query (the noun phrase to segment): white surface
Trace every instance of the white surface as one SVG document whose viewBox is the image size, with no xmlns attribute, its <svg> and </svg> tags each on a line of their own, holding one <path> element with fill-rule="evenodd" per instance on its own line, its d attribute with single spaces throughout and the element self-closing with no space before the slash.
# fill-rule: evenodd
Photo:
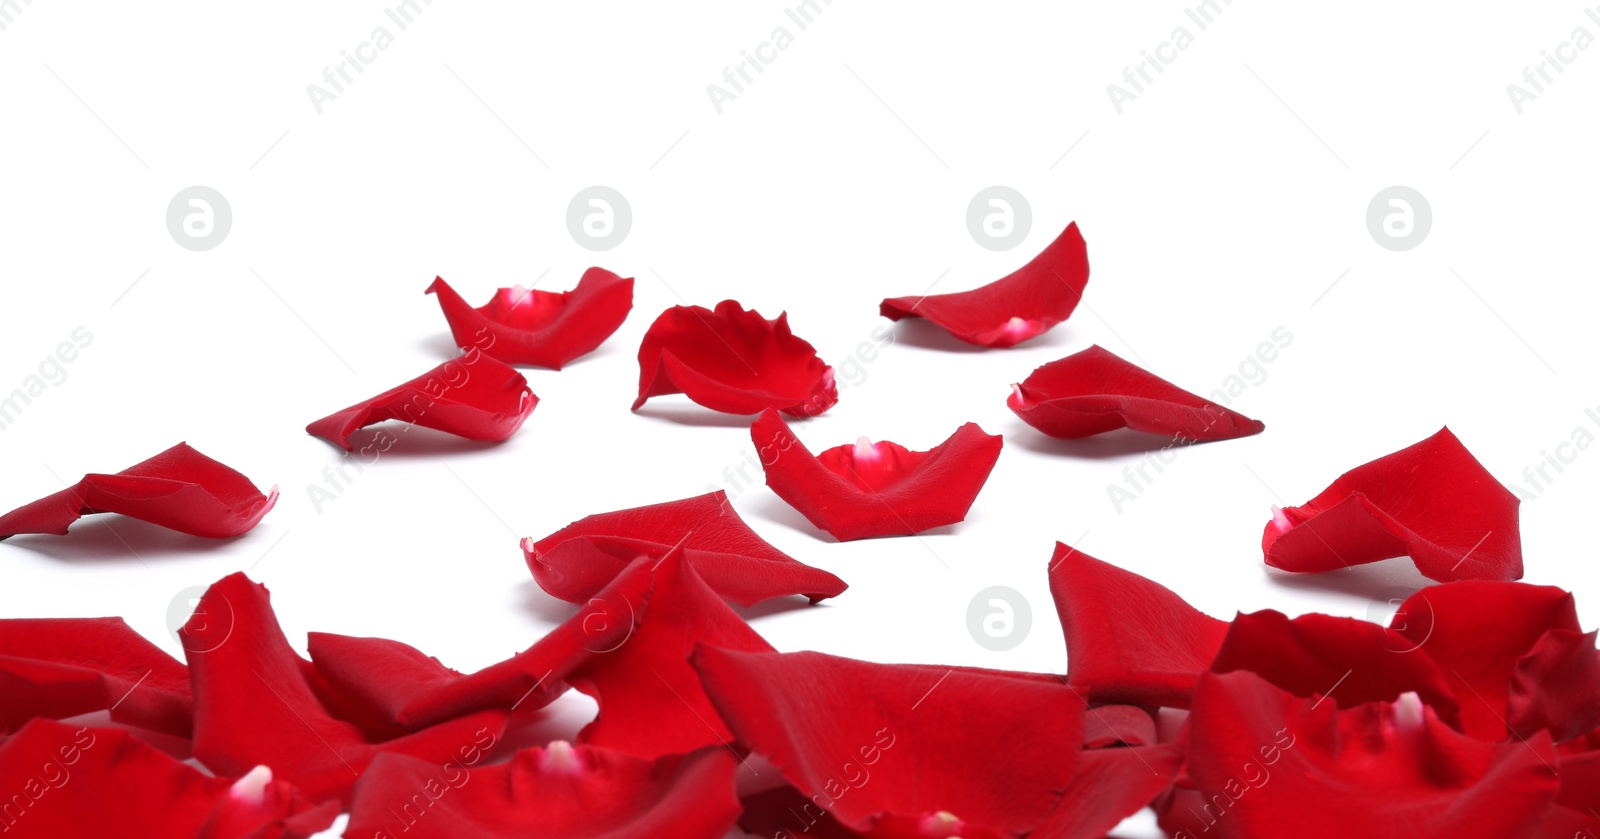
<svg viewBox="0 0 1600 839">
<path fill-rule="evenodd" d="M 467 670 L 523 649 L 566 613 L 533 585 L 516 544 L 587 514 L 701 493 L 751 451 L 744 423 L 665 397 L 632 415 L 639 336 L 665 306 L 734 298 L 771 316 L 786 308 L 796 330 L 836 365 L 877 327 L 880 297 L 969 288 L 1015 269 L 1074 218 L 1087 236 L 1093 273 L 1083 305 L 1067 324 L 1015 351 L 945 352 L 905 329 L 834 409 L 799 432 L 814 449 L 869 436 L 926 449 L 968 419 L 1007 437 L 999 464 L 965 525 L 919 538 L 832 544 L 761 486 L 739 494 L 734 505 L 774 545 L 848 580 L 851 591 L 822 607 L 763 615 L 754 624 L 772 643 L 872 659 L 1060 670 L 1067 664 L 1043 573 L 1055 539 L 1159 580 L 1213 616 L 1264 608 L 1367 616 L 1372 593 L 1418 580 L 1408 566 L 1290 579 L 1264 571 L 1258 545 L 1271 502 L 1303 503 L 1344 470 L 1450 426 L 1495 475 L 1510 483 L 1571 435 L 1595 404 L 1595 110 L 1600 48 L 1583 51 L 1519 116 L 1505 88 L 1580 26 L 1600 31 L 1575 2 L 1477 13 L 1446 3 L 1287 7 L 1235 1 L 1119 116 L 1105 87 L 1187 21 L 1181 5 L 1017 3 L 944 11 L 836 0 L 719 116 L 705 88 L 786 20 L 781 4 L 558 6 L 435 2 L 318 115 L 305 88 L 385 20 L 382 5 L 73 4 L 33 0 L 0 33 L 0 232 L 5 268 L 0 393 L 18 385 L 79 325 L 95 336 L 66 374 L 0 433 L 0 509 L 25 503 L 91 471 L 117 471 L 183 439 L 284 495 L 257 531 L 227 544 L 200 543 L 117 520 L 139 558 L 91 519 L 65 538 L 17 538 L 0 545 L 0 616 L 118 615 L 176 654 L 165 616 L 177 593 L 243 568 L 268 585 L 291 640 L 311 629 L 400 639 Z M 518 437 L 485 450 L 416 431 L 317 513 L 306 492 L 339 457 L 304 424 L 437 365 L 451 347 L 436 302 L 421 292 L 437 273 L 479 303 L 499 284 L 568 289 L 591 263 L 637 278 L 635 311 L 616 337 L 564 372 L 528 371 L 541 404 Z M 1187 388 L 1208 395 L 1279 325 L 1295 340 L 1233 406 L 1268 424 L 1262 436 L 1189 448 L 1119 515 L 1105 489 L 1142 456 L 1111 440 L 1093 457 L 1067 455 L 1006 411 L 1007 386 L 1040 364 L 1096 342 Z M 1600 478 L 1600 452 L 1583 452 L 1521 515 L 1529 581 L 1574 589 L 1587 625 L 1600 624 L 1600 585 L 1589 526 Z M 1393 183 L 1418 188 L 1433 206 L 1433 230 L 1420 247 L 1401 254 L 1377 247 L 1364 225 L 1368 200 Z M 564 226 L 568 200 L 591 183 L 620 189 L 635 215 L 628 240 L 603 255 L 578 248 Z M 989 184 L 1014 186 L 1032 203 L 1033 232 L 1009 253 L 980 249 L 965 231 L 966 203 Z M 179 249 L 163 226 L 168 200 L 193 183 L 217 188 L 234 210 L 231 235 L 208 253 Z M 1017 650 L 992 654 L 969 639 L 964 612 L 976 591 L 998 583 L 1026 593 L 1033 632 Z"/>
</svg>

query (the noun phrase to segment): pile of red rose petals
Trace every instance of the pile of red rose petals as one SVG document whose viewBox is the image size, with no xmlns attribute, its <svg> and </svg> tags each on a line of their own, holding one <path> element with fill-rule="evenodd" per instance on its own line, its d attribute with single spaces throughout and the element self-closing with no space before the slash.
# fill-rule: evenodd
<svg viewBox="0 0 1600 839">
<path fill-rule="evenodd" d="M 391 639 L 310 632 L 303 657 L 279 626 L 267 588 L 238 573 L 213 583 L 179 633 L 186 661 L 173 659 L 116 618 L 0 619 L 0 796 L 0 833 L 257 839 L 311 837 L 348 811 L 347 837 L 720 838 L 735 828 L 780 839 L 865 836 L 875 839 L 1096 839 L 1147 807 L 1170 837 L 1580 837 L 1600 835 L 1600 653 L 1565 590 L 1523 584 L 1518 502 L 1447 430 L 1347 472 L 1304 505 L 1274 509 L 1261 539 L 1265 563 L 1291 572 L 1322 572 L 1404 555 L 1437 582 L 1407 598 L 1388 625 L 1325 615 L 1260 611 L 1224 621 L 1201 613 L 1164 586 L 1060 543 L 1039 576 L 1054 597 L 1070 668 L 1065 675 L 921 664 L 888 664 L 772 648 L 734 607 L 799 596 L 815 602 L 844 594 L 846 582 L 776 549 L 739 517 L 722 491 L 589 516 L 520 546 L 531 575 L 548 594 L 575 605 L 571 617 L 503 661 L 467 674 Z M 787 325 L 727 300 L 710 309 L 675 305 L 652 322 L 640 345 L 638 401 L 677 393 L 709 410 L 745 415 L 770 489 L 836 540 L 913 535 L 963 522 L 1002 455 L 1002 439 L 968 422 L 927 452 L 864 438 L 813 454 L 781 414 L 805 420 L 837 403 L 833 370 Z M 393 420 L 483 442 L 507 441 L 538 402 L 516 365 L 558 368 L 598 348 L 631 310 L 632 281 L 595 267 L 568 293 L 503 289 L 474 309 L 441 279 L 432 284 L 462 356 L 306 427 L 349 452 L 358 429 Z M 1261 433 L 1263 424 L 1176 386 L 1096 346 L 1040 367 L 1014 388 L 1007 406 L 1050 437 L 1079 438 L 1124 428 L 1189 445 Z M 117 474 L 98 474 L 0 517 L 0 534 L 63 534 L 80 516 L 115 512 L 197 537 L 230 538 L 250 531 L 275 502 L 241 474 L 183 444 Z M 1077 307 L 1089 276 L 1086 249 L 1075 223 L 1022 270 L 972 292 L 883 301 L 883 316 L 927 318 L 970 344 L 1005 348 L 1050 330 Z M 599 712 L 570 742 L 529 736 L 542 710 L 571 690 L 591 698 Z"/>
</svg>

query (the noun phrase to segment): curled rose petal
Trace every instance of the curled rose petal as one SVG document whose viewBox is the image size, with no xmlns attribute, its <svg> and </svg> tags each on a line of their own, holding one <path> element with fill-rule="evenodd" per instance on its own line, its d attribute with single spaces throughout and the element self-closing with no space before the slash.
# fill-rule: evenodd
<svg viewBox="0 0 1600 839">
<path fill-rule="evenodd" d="M 34 716 L 59 719 L 107 709 L 114 721 L 187 738 L 192 731 L 192 702 L 187 668 L 129 628 L 121 618 L 0 620 L 0 733 L 17 730 Z"/>
<path fill-rule="evenodd" d="M 261 766 L 238 781 L 212 777 L 153 748 L 120 729 L 84 727 L 40 719 L 0 744 L 0 788 L 8 796 L 0 801 L 0 834 L 19 828 L 19 836 L 64 837 L 103 836 L 185 839 L 304 839 L 329 827 L 339 812 L 335 803 L 314 807 L 285 782 L 273 780 L 271 771 Z"/>
<path fill-rule="evenodd" d="M 1596 634 L 1553 629 L 1544 634 L 1527 655 L 1518 660 L 1509 690 L 1507 706 L 1509 727 L 1519 737 L 1531 736 L 1536 730 L 1547 730 L 1558 743 L 1581 737 L 1600 727 L 1600 655 L 1596 649 Z"/>
<path fill-rule="evenodd" d="M 1058 542 L 1049 569 L 1050 587 L 1064 631 L 1068 653 L 1069 683 L 1085 691 L 1091 702 L 1187 708 L 1194 683 L 1209 666 L 1227 633 L 1228 624 L 1199 612 L 1172 591 L 1152 581 L 1099 560 Z"/>
<path fill-rule="evenodd" d="M 306 432 L 334 443 L 349 452 L 352 448 L 348 437 L 358 429 L 389 420 L 399 420 L 473 440 L 502 442 L 516 432 L 538 404 L 523 375 L 508 365 L 473 348 L 459 358 L 448 361 L 399 386 L 307 425 Z"/>
<path fill-rule="evenodd" d="M 274 505 L 279 495 L 276 486 L 265 496 L 244 475 L 204 455 L 183 442 L 153 457 L 115 474 L 88 474 L 78 483 L 0 516 L 0 539 L 23 533 L 66 535 L 69 526 L 86 514 L 117 513 L 195 536 L 220 539 L 235 537 L 251 530 Z"/>
<path fill-rule="evenodd" d="M 1559 790 L 1555 751 L 1545 733 L 1524 741 L 1484 742 L 1455 732 L 1410 693 L 1394 703 L 1376 702 L 1341 711 L 1335 703 L 1297 697 L 1246 671 L 1203 676 L 1196 690 L 1188 771 L 1201 798 L 1198 820 L 1228 836 L 1407 839 L 1421 835 L 1487 839 L 1533 836 Z M 1174 835 L 1191 839 L 1208 834 L 1180 833 Z"/>
<path fill-rule="evenodd" d="M 884 299 L 880 305 L 880 314 L 896 322 L 904 318 L 926 318 L 968 344 L 990 347 L 1009 347 L 1037 336 L 1067 319 L 1079 303 L 1090 274 L 1085 243 L 1075 221 L 1029 263 L 1006 277 L 965 292 Z"/>
<path fill-rule="evenodd" d="M 787 782 L 848 829 L 877 836 L 1019 836 L 1035 828 L 1056 805 L 1073 777 L 1082 740 L 1083 705 L 1076 692 L 1061 683 L 935 666 L 878 664 L 813 653 L 754 653 L 729 651 L 701 645 L 693 657 L 714 705 L 742 744 L 772 761 Z"/>
<path fill-rule="evenodd" d="M 1262 548 L 1266 564 L 1289 571 L 1306 572 L 1326 571 L 1408 555 L 1423 575 L 1442 582 L 1471 579 L 1514 580 L 1522 576 L 1523 568 L 1518 515 L 1519 500 L 1484 468 L 1446 427 L 1423 441 L 1348 471 L 1303 506 L 1278 508 L 1263 530 Z"/>
<path fill-rule="evenodd" d="M 837 402 L 838 393 L 833 370 L 819 358 L 813 345 L 791 333 L 786 312 L 769 321 L 753 310 L 746 311 L 734 300 L 724 300 L 713 311 L 697 306 L 675 306 L 664 311 L 647 330 L 639 351 L 640 378 L 638 396 L 632 407 L 636 411 L 651 397 L 680 393 L 706 408 L 732 414 L 756 414 L 770 408 L 795 416 L 818 416 Z"/>
<path fill-rule="evenodd" d="M 508 764 L 477 767 L 457 761 L 440 764 L 386 754 L 375 761 L 357 789 L 346 836 L 457 839 L 468 835 L 477 839 L 637 839 L 721 839 L 740 814 L 733 787 L 738 758 L 721 746 L 651 761 L 608 749 L 556 741 L 545 747 L 518 751 Z"/>
<path fill-rule="evenodd" d="M 681 542 L 686 559 L 706 583 L 722 595 L 744 606 L 787 595 L 802 594 L 814 602 L 841 594 L 848 586 L 837 576 L 801 563 L 761 539 L 736 513 L 722 490 L 686 499 L 588 516 L 539 540 L 525 539 L 521 542 L 527 565 L 541 587 L 554 597 L 580 604 L 600 591 L 626 567 L 642 557 L 654 561 Z"/>
<path fill-rule="evenodd" d="M 866 438 L 813 455 L 798 439 L 776 411 L 768 410 L 752 425 L 751 434 L 765 470 L 766 481 L 773 491 L 819 528 L 842 540 L 914 534 L 963 521 L 1000 455 L 1002 438 L 984 433 L 975 423 L 966 423 L 941 445 L 921 453 L 887 441 L 871 443 Z"/>
<path fill-rule="evenodd" d="M 1098 749 L 1116 746 L 1141 746 L 1155 744 L 1157 740 L 1156 724 L 1154 718 L 1142 708 L 1130 705 L 1109 704 L 1090 707 L 1085 717 L 1084 749 Z"/>
<path fill-rule="evenodd" d="M 456 344 L 463 349 L 477 348 L 506 363 L 561 370 L 565 364 L 598 348 L 623 323 L 632 306 L 633 280 L 594 266 L 586 271 L 575 288 L 559 293 L 518 288 L 500 288 L 486 306 L 473 308 L 440 277 L 425 292 L 437 295 Z"/>
<path fill-rule="evenodd" d="M 1184 760 L 1186 744 L 1174 743 L 1150 746 L 1085 749 L 1080 755 L 1076 773 L 1057 805 L 1032 834 L 1029 839 L 1100 839 L 1119 824 L 1148 805 L 1171 785 Z"/>
<path fill-rule="evenodd" d="M 276 621 L 265 589 L 238 572 L 210 586 L 195 613 L 179 632 L 189 663 L 195 703 L 194 756 L 218 773 L 243 775 L 258 765 L 267 765 L 314 801 L 347 800 L 355 781 L 377 753 L 389 751 L 441 762 L 469 751 L 491 751 L 503 732 L 510 709 L 469 714 L 428 729 L 383 742 L 373 742 L 360 726 L 335 716 L 314 689 L 314 668 L 294 652 Z"/>
<path fill-rule="evenodd" d="M 1264 424 L 1180 388 L 1096 345 L 1035 369 L 1022 383 L 1015 385 L 1006 405 L 1028 424 L 1053 437 L 1077 439 L 1126 427 L 1136 431 L 1169 437 L 1183 443 L 1218 441 L 1261 433 Z"/>
</svg>

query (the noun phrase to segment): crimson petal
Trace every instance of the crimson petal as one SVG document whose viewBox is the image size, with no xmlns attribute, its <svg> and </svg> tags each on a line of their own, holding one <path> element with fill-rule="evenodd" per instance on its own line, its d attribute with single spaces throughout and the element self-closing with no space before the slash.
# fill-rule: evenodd
<svg viewBox="0 0 1600 839">
<path fill-rule="evenodd" d="M 1084 749 L 1098 749 L 1117 746 L 1143 746 L 1157 743 L 1157 732 L 1155 719 L 1141 707 L 1130 705 L 1109 704 L 1090 707 L 1085 717 Z"/>
<path fill-rule="evenodd" d="M 752 425 L 751 434 L 765 471 L 767 485 L 820 529 L 841 540 L 908 535 L 963 521 L 1000 455 L 1002 438 L 984 433 L 975 423 L 966 423 L 941 445 L 925 452 L 910 451 L 888 440 L 874 444 L 865 439 L 812 455 L 776 411 L 768 410 Z"/>
<path fill-rule="evenodd" d="M 190 668 L 195 702 L 194 753 L 207 767 L 222 774 L 242 774 L 264 764 L 300 788 L 312 800 L 346 799 L 361 770 L 381 751 L 408 754 L 432 760 L 450 759 L 463 749 L 490 749 L 503 732 L 509 710 L 484 711 L 386 742 L 373 743 L 359 726 L 334 716 L 320 698 L 307 675 L 312 666 L 293 651 L 276 620 L 265 589 L 238 572 L 210 586 L 195 614 L 180 631 Z"/>
<path fill-rule="evenodd" d="M 518 430 L 538 403 L 521 372 L 473 348 L 457 359 L 448 361 L 401 385 L 307 425 L 306 432 L 334 443 L 347 451 L 353 449 L 348 438 L 355 430 L 387 420 L 399 420 L 473 440 L 502 442 Z"/>
<path fill-rule="evenodd" d="M 1245 670 L 1228 674 L 1203 676 L 1196 690 L 1188 771 L 1202 799 L 1201 820 L 1228 836 L 1296 836 L 1319 839 L 1359 836 L 1375 839 L 1410 839 L 1421 834 L 1479 839 L 1531 838 L 1557 794 L 1556 755 L 1546 734 L 1527 741 L 1484 742 L 1455 732 L 1409 693 L 1397 703 L 1377 702 L 1342 711 L 1335 703 L 1297 697 Z"/>
<path fill-rule="evenodd" d="M 761 539 L 738 515 L 721 490 L 691 498 L 588 516 L 538 540 L 524 539 L 522 545 L 527 565 L 541 587 L 554 597 L 581 604 L 601 590 L 625 568 L 642 557 L 656 560 L 681 541 L 685 557 L 707 584 L 722 595 L 744 606 L 791 594 L 803 594 L 814 602 L 841 594 L 848 585 L 831 573 L 801 563 Z"/>
<path fill-rule="evenodd" d="M 1053 808 L 1073 777 L 1082 738 L 1083 704 L 1076 692 L 1062 684 L 943 667 L 875 664 L 810 652 L 780 654 L 737 652 L 701 645 L 693 655 L 709 696 L 740 742 L 770 760 L 788 782 L 850 830 L 888 836 L 975 836 L 984 834 L 1014 837 L 1034 829 Z"/>
<path fill-rule="evenodd" d="M 559 740 L 546 747 L 520 750 L 508 764 L 478 767 L 460 760 L 439 764 L 393 755 L 379 756 L 358 786 L 346 835 L 389 839 L 393 837 L 501 839 L 656 839 L 721 839 L 740 813 L 733 783 L 739 760 L 721 746 L 653 761 L 593 746 L 572 746 Z"/>
<path fill-rule="evenodd" d="M 585 271 L 575 289 L 561 293 L 502 287 L 485 306 L 473 308 L 442 278 L 436 278 L 425 293 L 436 295 L 458 347 L 479 349 L 506 363 L 561 369 L 565 364 L 598 348 L 623 323 L 632 306 L 633 279 L 623 277 L 595 266 Z"/>
<path fill-rule="evenodd" d="M 1077 771 L 1057 806 L 1030 835 L 1030 839 L 1100 839 L 1124 820 L 1144 808 L 1171 785 L 1183 762 L 1186 744 L 1173 743 L 1153 746 L 1086 749 L 1080 754 Z"/>
<path fill-rule="evenodd" d="M 1227 632 L 1228 624 L 1197 611 L 1172 591 L 1148 579 L 1116 567 L 1058 542 L 1049 571 L 1050 587 L 1064 631 L 1068 652 L 1069 683 L 1086 691 L 1091 702 L 1187 708 L 1193 686 L 1215 656 Z"/>
<path fill-rule="evenodd" d="M 107 709 L 114 721 L 188 738 L 192 729 L 192 706 L 188 669 L 128 627 L 121 617 L 87 619 L 0 619 L 0 732 L 17 729 L 35 716 L 59 719 Z"/>
<path fill-rule="evenodd" d="M 9 797 L 0 801 L 0 834 L 20 827 L 26 836 L 73 837 L 83 836 L 164 837 L 171 839 L 304 839 L 331 826 L 339 810 L 333 802 L 314 808 L 287 783 L 273 780 L 270 773 L 260 769 L 236 781 L 210 777 L 140 741 L 124 730 L 82 727 L 40 719 L 0 745 L 0 787 Z"/>
<path fill-rule="evenodd" d="M 1035 369 L 1021 384 L 1015 384 L 1006 405 L 1025 422 L 1052 437 L 1076 439 L 1127 427 L 1135 431 L 1171 437 L 1183 443 L 1216 441 L 1253 435 L 1264 431 L 1264 424 L 1182 389 L 1096 345 Z"/>
<path fill-rule="evenodd" d="M 0 517 L 0 539 L 23 533 L 66 534 L 69 526 L 83 516 L 109 512 L 128 516 L 191 535 L 218 539 L 238 536 L 252 529 L 273 506 L 279 496 L 276 486 L 266 497 L 242 474 L 184 444 L 180 444 L 116 474 L 90 474 L 74 485 L 16 509 Z"/>
<path fill-rule="evenodd" d="M 1085 243 L 1075 221 L 1029 263 L 1006 277 L 965 292 L 884 299 L 880 305 L 880 315 L 895 321 L 910 317 L 928 319 L 966 343 L 989 347 L 1009 347 L 1045 332 L 1070 316 L 1080 301 L 1090 273 Z"/>
<path fill-rule="evenodd" d="M 1596 649 L 1596 634 L 1554 629 L 1545 633 L 1528 654 L 1518 660 L 1509 690 L 1507 704 L 1509 729 L 1521 738 L 1540 730 L 1547 730 L 1558 743 L 1581 737 L 1600 727 L 1600 656 Z"/>
<path fill-rule="evenodd" d="M 1446 427 L 1425 440 L 1346 472 L 1304 506 L 1277 508 L 1263 531 L 1262 548 L 1266 564 L 1289 571 L 1304 572 L 1327 571 L 1408 554 L 1423 575 L 1442 582 L 1467 579 L 1512 580 L 1522 577 L 1523 567 L 1518 517 L 1519 500 L 1483 467 Z"/>
<path fill-rule="evenodd" d="M 838 392 L 833 370 L 818 357 L 814 346 L 791 333 L 786 312 L 769 321 L 753 310 L 746 311 L 734 300 L 724 300 L 713 311 L 697 306 L 675 306 L 664 311 L 647 330 L 639 351 L 640 378 L 638 396 L 632 407 L 636 411 L 651 397 L 679 393 L 712 410 L 735 414 L 756 414 L 770 408 L 795 416 L 818 416 L 837 402 Z"/>
</svg>

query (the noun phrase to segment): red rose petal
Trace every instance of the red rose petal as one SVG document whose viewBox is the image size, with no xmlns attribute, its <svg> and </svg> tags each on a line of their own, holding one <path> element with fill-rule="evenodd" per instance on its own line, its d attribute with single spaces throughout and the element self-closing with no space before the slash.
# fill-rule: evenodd
<svg viewBox="0 0 1600 839">
<path fill-rule="evenodd" d="M 1277 687 L 1300 697 L 1328 697 L 1343 709 L 1378 701 L 1396 701 L 1402 693 L 1415 693 L 1449 724 L 1458 721 L 1460 708 L 1449 681 L 1439 667 L 1410 640 L 1391 629 L 1364 621 L 1312 613 L 1292 619 L 1273 610 L 1236 616 L 1209 670 L 1218 674 L 1242 670 L 1252 671 Z"/>
<path fill-rule="evenodd" d="M 448 361 L 407 382 L 374 397 L 311 423 L 306 429 L 308 433 L 329 440 L 347 451 L 352 449 L 348 436 L 358 429 L 389 420 L 399 420 L 473 440 L 504 441 L 517 431 L 538 403 L 523 375 L 504 363 L 473 348 L 459 358 Z"/>
<path fill-rule="evenodd" d="M 114 721 L 188 738 L 192 730 L 192 706 L 188 668 L 130 629 L 121 618 L 0 620 L 0 734 L 17 729 L 36 716 L 59 719 L 107 709 Z"/>
<path fill-rule="evenodd" d="M 0 516 L 0 539 L 23 533 L 66 534 L 69 526 L 83 516 L 106 512 L 117 513 L 192 535 L 218 539 L 238 536 L 252 529 L 278 500 L 277 487 L 266 497 L 242 474 L 182 443 L 116 474 L 89 474 L 76 484 Z"/>
<path fill-rule="evenodd" d="M 1034 828 L 1054 808 L 1073 777 L 1082 736 L 1083 705 L 1074 691 L 1064 685 L 933 666 L 876 664 L 809 652 L 783 654 L 734 652 L 703 645 L 693 655 L 709 696 L 740 742 L 772 761 L 786 780 L 851 830 L 907 837 L 924 828 L 929 836 L 1021 835 Z"/>
<path fill-rule="evenodd" d="M 107 836 L 176 839 L 304 839 L 329 827 L 339 813 L 336 803 L 315 808 L 287 784 L 260 770 L 237 781 L 210 777 L 142 742 L 125 730 L 84 727 L 37 719 L 0 745 L 0 788 L 7 797 L 0 800 L 0 834 L 20 828 L 20 836 L 67 837 Z"/>
<path fill-rule="evenodd" d="M 1532 836 L 1559 790 L 1555 753 L 1544 733 L 1527 741 L 1484 742 L 1456 733 L 1410 694 L 1397 703 L 1378 702 L 1341 711 L 1335 703 L 1296 697 L 1275 687 L 1251 672 L 1203 676 L 1196 690 L 1188 771 L 1203 801 L 1202 821 L 1222 825 L 1223 836 L 1406 839 L 1422 835 L 1485 839 Z"/>
<path fill-rule="evenodd" d="M 441 765 L 393 755 L 380 756 L 357 788 L 346 836 L 499 839 L 721 839 L 740 813 L 733 782 L 739 762 L 728 750 L 718 747 L 653 761 L 598 747 L 569 745 L 558 741 L 546 747 L 519 751 L 508 764 L 478 767 L 455 761 Z"/>
<path fill-rule="evenodd" d="M 791 786 L 786 785 L 754 794 L 741 799 L 743 810 L 738 822 L 740 829 L 749 835 L 786 839 L 802 837 L 806 839 L 853 839 L 862 835 L 842 826 L 830 815 L 828 810 Z"/>
<path fill-rule="evenodd" d="M 1424 588 L 1404 602 L 1390 625 L 1444 670 L 1462 707 L 1463 730 L 1479 739 L 1498 741 L 1508 737 L 1507 720 L 1512 684 L 1521 662 L 1550 630 L 1581 633 L 1572 595 L 1558 588 L 1505 582 L 1467 581 Z M 1527 678 L 1539 676 L 1536 664 L 1523 674 L 1521 692 L 1527 700 L 1542 692 Z M 1524 715 L 1531 710 L 1531 704 L 1522 705 Z"/>
<path fill-rule="evenodd" d="M 734 511 L 724 492 L 718 491 L 682 500 L 588 516 L 537 541 L 524 538 L 522 545 L 529 569 L 545 592 L 568 602 L 581 603 L 594 596 L 630 564 L 642 557 L 653 561 L 681 542 L 687 559 L 704 581 L 720 594 L 744 606 L 787 595 L 802 594 L 814 602 L 841 594 L 848 586 L 835 575 L 803 564 L 762 540 Z"/>
<path fill-rule="evenodd" d="M 1085 729 L 1083 747 L 1087 749 L 1098 749 L 1116 746 L 1138 746 L 1151 745 L 1157 742 L 1156 724 L 1154 718 L 1141 707 L 1130 705 L 1109 704 L 1090 707 L 1085 716 Z"/>
<path fill-rule="evenodd" d="M 1423 575 L 1438 581 L 1473 579 L 1512 580 L 1522 577 L 1523 569 L 1518 516 L 1519 500 L 1487 471 L 1446 427 L 1423 441 L 1348 471 L 1304 506 L 1277 509 L 1263 532 L 1262 547 L 1266 563 L 1283 570 L 1302 572 L 1327 571 L 1408 554 Z"/>
<path fill-rule="evenodd" d="M 238 572 L 213 584 L 203 597 L 195 615 L 180 631 L 189 662 L 195 699 L 194 755 L 209 768 L 225 774 L 243 774 L 262 764 L 300 788 L 312 800 L 346 799 L 361 770 L 380 752 L 407 754 L 431 760 L 451 759 L 462 749 L 489 749 L 503 731 L 509 709 L 477 713 L 387 742 L 373 743 L 359 726 L 334 716 L 319 697 L 306 673 L 312 666 L 292 651 L 273 614 L 265 589 Z"/>
<path fill-rule="evenodd" d="M 990 347 L 1009 347 L 1037 336 L 1065 320 L 1078 305 L 1090 274 L 1085 243 L 1075 221 L 1025 266 L 999 280 L 965 292 L 884 299 L 880 305 L 880 315 L 895 321 L 910 317 L 926 318 L 968 344 Z"/>
<path fill-rule="evenodd" d="M 488 304 L 474 309 L 441 278 L 436 278 L 425 293 L 436 294 L 457 345 L 464 349 L 477 348 L 508 364 L 527 365 L 558 370 L 571 361 L 598 348 L 623 323 L 632 306 L 633 280 L 594 266 L 586 271 L 575 288 L 561 293 L 502 287 Z"/>
<path fill-rule="evenodd" d="M 675 306 L 662 313 L 645 333 L 638 355 L 640 367 L 639 394 L 632 407 L 637 411 L 650 397 L 681 393 L 696 403 L 716 411 L 735 414 L 756 414 L 770 408 L 795 416 L 820 415 L 838 401 L 833 369 L 819 359 L 814 346 L 792 334 L 785 313 L 769 321 L 753 310 L 747 311 L 732 299 L 718 303 L 714 311 L 696 306 Z"/>
<path fill-rule="evenodd" d="M 1141 432 L 1171 437 L 1185 443 L 1223 440 L 1257 434 L 1265 428 L 1264 424 L 1180 388 L 1096 345 L 1035 369 L 1021 384 L 1015 385 L 1006 405 L 1028 424 L 1055 438 L 1081 438 L 1125 427 Z"/>
<path fill-rule="evenodd" d="M 1049 571 L 1050 587 L 1064 631 L 1068 651 L 1069 683 L 1086 691 L 1091 702 L 1187 708 L 1195 681 L 1209 667 L 1227 632 L 1229 624 L 1200 613 L 1174 593 L 1152 581 L 1099 560 L 1058 542 Z"/>
<path fill-rule="evenodd" d="M 963 425 L 945 442 L 926 452 L 911 451 L 891 442 L 870 443 L 863 437 L 858 443 L 829 449 L 815 456 L 800 442 L 776 411 L 768 410 L 752 425 L 751 434 L 765 470 L 767 486 L 819 528 L 842 540 L 914 534 L 963 521 L 1000 455 L 1002 437 L 985 434 L 974 422 Z"/>
<path fill-rule="evenodd" d="M 1141 810 L 1171 785 L 1183 762 L 1185 744 L 1165 744 L 1152 746 L 1087 749 L 1080 754 L 1076 773 L 1057 806 L 1030 835 L 1030 839 L 1100 839 L 1127 818 Z"/>
<path fill-rule="evenodd" d="M 1596 634 L 1554 629 L 1545 633 L 1528 654 L 1519 659 L 1512 677 L 1507 703 L 1507 724 L 1518 737 L 1527 737 L 1539 730 L 1547 730 L 1558 743 L 1581 737 L 1600 727 L 1600 654 L 1596 650 Z"/>
</svg>

